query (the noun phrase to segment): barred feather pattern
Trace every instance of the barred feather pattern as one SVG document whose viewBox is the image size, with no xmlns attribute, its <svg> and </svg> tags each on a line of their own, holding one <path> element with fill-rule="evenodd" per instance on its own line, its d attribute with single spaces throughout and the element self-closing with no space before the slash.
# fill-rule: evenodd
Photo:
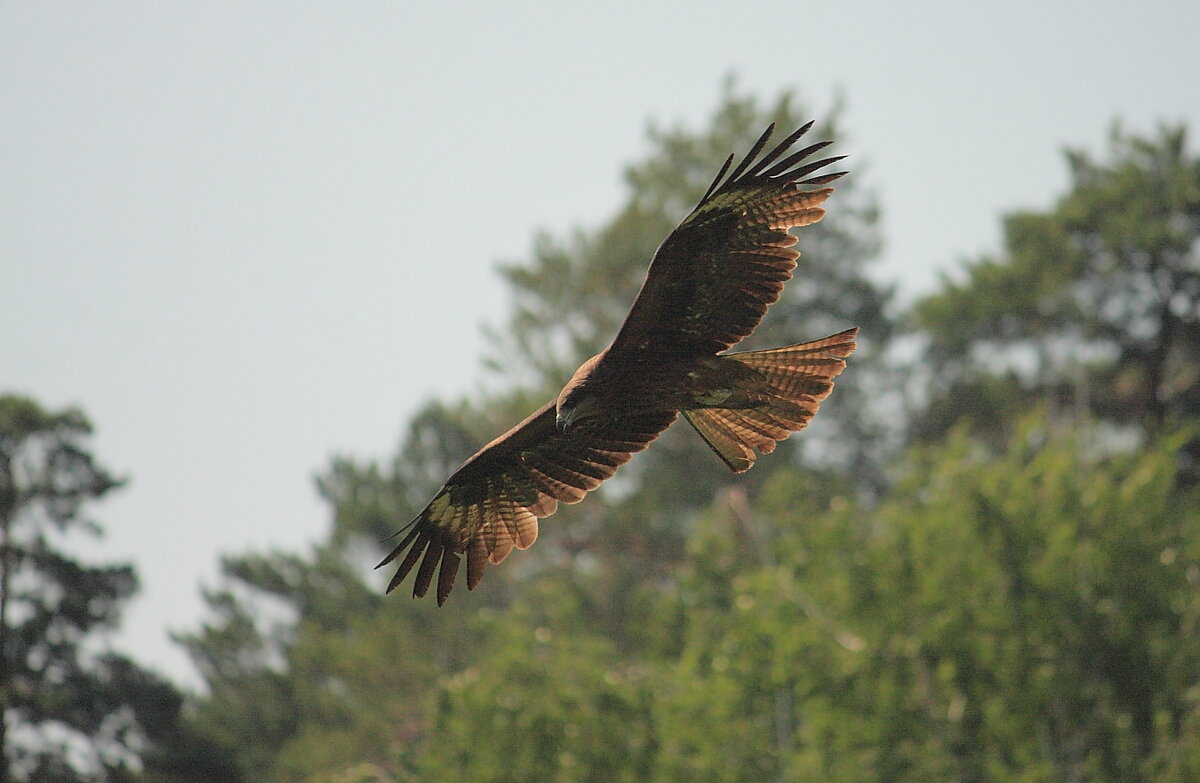
<svg viewBox="0 0 1200 783">
<path fill-rule="evenodd" d="M 735 409 L 712 407 L 684 411 L 684 415 L 710 447 L 734 472 L 744 472 L 756 463 L 756 451 L 766 454 L 773 452 L 777 443 L 806 427 L 834 386 L 834 379 L 846 366 L 845 360 L 856 348 L 856 328 L 817 341 L 769 350 L 731 353 L 723 357 L 756 370 L 760 380 L 751 395 L 750 406 Z"/>
<path fill-rule="evenodd" d="M 832 189 L 826 186 L 846 172 L 818 173 L 841 157 L 817 157 L 829 141 L 791 150 L 813 125 L 809 122 L 767 152 L 774 125 L 770 126 L 737 165 L 730 155 L 692 213 L 666 238 L 651 261 L 645 281 L 612 345 L 579 369 L 560 395 L 565 398 L 583 389 L 596 411 L 569 424 L 569 434 L 558 430 L 554 400 L 468 459 L 447 481 L 415 519 L 396 534 L 400 540 L 379 566 L 400 563 L 387 588 L 389 593 L 414 572 L 413 596 L 423 597 L 435 582 L 438 605 L 450 594 L 465 554 L 467 589 L 474 589 L 488 566 L 502 562 L 514 549 L 526 549 L 537 540 L 539 520 L 554 513 L 560 503 L 578 503 L 675 421 L 681 409 L 709 445 L 735 472 L 750 468 L 757 452 L 770 453 L 777 442 L 808 424 L 854 347 L 854 329 L 819 341 L 768 351 L 722 354 L 752 332 L 791 278 L 798 255 L 790 229 L 819 222 Z M 732 371 L 714 387 L 691 388 L 687 385 L 723 368 Z M 737 405 L 732 409 L 705 404 L 705 400 Z"/>
<path fill-rule="evenodd" d="M 829 144 L 822 141 L 788 155 L 789 148 L 810 129 L 809 122 L 760 159 L 775 127 L 770 126 L 739 165 L 726 177 L 733 160 L 732 155 L 692 213 L 667 237 L 653 258 L 641 290 L 612 346 L 611 351 L 636 351 L 650 346 L 682 356 L 707 356 L 728 349 L 749 335 L 781 294 L 797 263 L 796 237 L 788 230 L 818 222 L 826 214 L 821 206 L 834 190 L 828 187 L 807 190 L 805 186 L 829 184 L 845 172 L 808 177 L 842 158 L 836 156 L 805 162 Z"/>
<path fill-rule="evenodd" d="M 453 587 L 461 555 L 466 554 L 467 589 L 474 589 L 487 566 L 501 563 L 514 549 L 525 550 L 538 539 L 538 519 L 553 515 L 560 503 L 575 504 L 610 477 L 637 452 L 645 449 L 678 415 L 673 411 L 662 411 L 603 421 L 589 420 L 566 436 L 555 429 L 555 406 L 550 402 L 507 434 L 482 449 L 455 472 L 424 509 L 400 534 L 400 541 L 377 567 L 401 561 L 386 590 L 392 591 L 415 570 L 413 597 L 425 596 L 437 575 L 437 602 L 443 604 Z"/>
</svg>

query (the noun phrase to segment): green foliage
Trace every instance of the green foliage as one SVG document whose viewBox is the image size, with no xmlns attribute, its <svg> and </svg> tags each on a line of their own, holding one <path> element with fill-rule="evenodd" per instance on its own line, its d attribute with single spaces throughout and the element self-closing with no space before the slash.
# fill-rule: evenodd
<svg viewBox="0 0 1200 783">
<path fill-rule="evenodd" d="M 539 232 L 530 259 L 504 265 L 500 270 L 514 293 L 514 312 L 505 328 L 491 331 L 495 370 L 508 380 L 539 391 L 538 404 L 556 393 L 582 361 L 600 351 L 612 339 L 634 299 L 657 246 L 694 207 L 729 153 L 744 154 L 771 121 L 782 135 L 817 116 L 787 91 L 765 106 L 751 96 L 739 94 L 730 79 L 707 127 L 698 131 L 683 127 L 649 127 L 650 154 L 624 171 L 630 194 L 613 219 L 597 229 L 576 229 L 563 239 Z M 878 483 L 885 423 L 865 414 L 864 390 L 887 387 L 889 381 L 879 358 L 892 337 L 893 324 L 886 312 L 892 292 L 866 278 L 867 269 L 880 250 L 879 209 L 873 193 L 865 189 L 864 162 L 852 156 L 851 174 L 838 181 L 825 220 L 797 232 L 801 254 L 794 277 L 757 331 L 739 349 L 769 348 L 814 339 L 857 325 L 861 328 L 860 348 L 849 371 L 854 376 L 838 389 L 838 405 L 830 404 L 804 442 L 814 444 L 804 455 L 807 464 L 855 465 L 865 482 Z M 688 483 L 698 464 L 707 482 L 727 484 L 728 472 L 714 465 L 704 446 L 689 438 L 677 442 L 669 459 L 649 454 L 660 486 L 675 487 Z M 809 132 L 810 140 L 837 140 L 836 152 L 849 153 L 848 135 L 840 125 L 841 106 L 833 106 Z M 683 450 L 694 451 L 681 470 L 671 471 Z M 782 453 L 794 453 L 795 444 L 785 444 Z"/>
<path fill-rule="evenodd" d="M 419 767 L 423 779 L 511 781 L 646 781 L 655 750 L 650 729 L 651 681 L 646 667 L 623 662 L 611 642 L 587 627 L 585 610 L 576 596 L 552 592 L 548 583 L 529 597 L 534 600 L 502 618 L 490 613 L 479 619 L 488 638 L 476 662 L 444 681 L 433 706 L 430 738 Z"/>
<path fill-rule="evenodd" d="M 391 763 L 394 750 L 412 745 L 424 731 L 423 696 L 442 671 L 460 668 L 473 645 L 470 632 L 463 630 L 469 608 L 461 604 L 437 615 L 435 608 L 386 599 L 377 586 L 362 581 L 370 566 L 361 561 L 354 563 L 326 548 L 318 551 L 312 561 L 289 555 L 229 558 L 222 565 L 231 587 L 207 596 L 216 617 L 199 633 L 182 638 L 211 689 L 197 720 L 207 733 L 223 745 L 239 748 L 239 765 L 243 779 L 259 781 L 320 779 L 359 762 Z"/>
<path fill-rule="evenodd" d="M 529 369 L 545 392 L 556 392 L 580 363 L 603 348 L 617 331 L 643 280 L 649 261 L 660 243 L 698 201 L 729 152 L 744 153 L 771 121 L 783 132 L 812 118 L 810 110 L 797 106 L 794 96 L 786 92 L 771 106 L 763 108 L 751 97 L 736 94 L 730 81 L 708 128 L 700 132 L 678 127 L 667 130 L 651 125 L 648 135 L 653 149 L 648 158 L 625 169 L 630 192 L 626 202 L 610 222 L 597 230 L 578 229 L 562 240 L 540 232 L 535 242 L 531 260 L 503 265 L 501 271 L 515 293 L 515 312 L 505 330 L 492 333 L 497 355 L 505 358 L 495 369 L 527 378 Z M 746 347 L 770 347 L 840 330 L 848 324 L 859 324 L 872 341 L 886 341 L 892 326 L 882 313 L 890 293 L 868 283 L 862 276 L 866 264 L 879 253 L 878 208 L 872 197 L 861 192 L 861 174 L 837 182 L 836 209 L 824 221 L 801 232 L 801 266 L 768 320 Z M 836 107 L 808 133 L 812 139 L 847 139 L 839 124 L 840 107 Z"/>
<path fill-rule="evenodd" d="M 965 279 L 920 302 L 913 317 L 929 337 L 929 403 L 914 427 L 920 446 L 889 457 L 876 412 L 894 380 L 879 358 L 894 329 L 885 312 L 890 293 L 867 282 L 863 269 L 878 248 L 875 202 L 850 180 L 837 190 L 828 219 L 800 233 L 801 267 L 754 344 L 794 343 L 858 323 L 868 338 L 813 430 L 796 439 L 822 449 L 784 449 L 735 480 L 691 433 L 675 428 L 598 492 L 542 524 L 538 545 L 489 571 L 476 592 L 456 594 L 444 608 L 381 594 L 382 579 L 367 576 L 395 530 L 415 513 L 463 458 L 553 394 L 578 363 L 612 338 L 657 244 L 695 202 L 729 149 L 744 150 L 768 119 L 793 127 L 808 117 L 788 94 L 766 107 L 728 87 L 707 131 L 650 129 L 651 154 L 628 169 L 629 198 L 607 225 L 537 238 L 530 258 L 502 270 L 515 295 L 512 319 L 493 333 L 497 386 L 486 400 L 431 402 L 413 419 L 395 456 L 387 464 L 336 458 L 317 484 L 335 514 L 332 534 L 309 553 L 227 557 L 206 626 L 183 639 L 208 684 L 188 729 L 236 755 L 241 779 L 258 781 L 749 780 L 906 781 L 1188 781 L 1200 778 L 1200 503 L 1187 479 L 1196 379 L 1196 167 L 1176 129 L 1149 141 L 1116 133 L 1109 163 L 1073 154 L 1073 189 L 1048 213 L 1007 217 L 1004 255 L 972 264 Z M 813 136 L 843 138 L 836 112 Z M 1118 426 L 1137 430 L 1135 447 L 1113 435 Z M 1021 419 L 1040 399 L 1046 410 Z"/>
<path fill-rule="evenodd" d="M 870 513 L 833 494 L 825 511 L 813 508 L 821 490 L 778 477 L 753 514 L 731 502 L 695 540 L 693 574 L 680 595 L 688 607 L 687 643 L 657 705 L 662 779 L 731 781 L 768 779 L 885 780 L 1185 780 L 1195 773 L 1188 726 L 1196 721 L 1200 644 L 1194 628 L 1200 607 L 1200 502 L 1174 493 L 1179 438 L 1142 453 L 1099 459 L 1087 439 L 1047 439 L 1044 420 L 1029 420 L 1003 456 L 987 455 L 960 430 L 946 445 L 915 452 L 906 463 L 907 477 L 880 508 Z M 740 530 L 766 528 L 769 519 L 773 541 L 731 550 Z"/>
<path fill-rule="evenodd" d="M 444 671 L 457 671 L 476 658 L 481 628 L 465 622 L 475 613 L 519 603 L 541 576 L 581 574 L 577 583 L 595 637 L 619 650 L 674 644 L 654 622 L 629 627 L 624 618 L 652 613 L 656 586 L 683 557 L 689 509 L 703 507 L 708 497 L 692 492 L 698 474 L 715 484 L 729 480 L 726 471 L 699 442 L 670 432 L 647 458 L 655 464 L 625 468 L 620 479 L 577 509 L 563 509 L 544 529 L 537 547 L 490 571 L 478 593 L 433 615 L 428 605 L 383 598 L 361 576 L 385 548 L 379 542 L 414 514 L 450 472 L 475 449 L 555 393 L 581 359 L 610 339 L 631 302 L 656 246 L 694 204 L 730 149 L 746 149 L 770 119 L 792 128 L 809 118 L 787 95 L 766 110 L 728 88 L 709 132 L 651 131 L 654 154 L 629 170 L 630 198 L 613 222 L 595 231 L 577 230 L 567 242 L 539 236 L 532 261 L 504 268 L 517 304 L 511 325 L 494 339 L 498 354 L 530 363 L 505 363 L 518 385 L 476 404 L 433 402 L 415 417 L 393 462 L 387 466 L 339 458 L 319 480 L 319 489 L 336 512 L 333 536 L 309 556 L 232 557 L 223 564 L 228 585 L 207 595 L 215 617 L 201 632 L 183 638 L 211 689 L 197 720 L 223 744 L 241 748 L 241 771 L 248 780 L 294 780 L 315 772 L 328 776 L 367 760 L 401 775 L 411 762 L 397 747 L 409 748 L 430 731 L 424 699 Z M 789 298 L 772 309 L 774 335 L 781 344 L 814 338 L 859 322 L 881 346 L 891 330 L 882 313 L 888 294 L 866 283 L 861 269 L 878 248 L 875 203 L 848 183 L 839 190 L 839 214 L 806 231 L 801 268 Z M 813 135 L 842 137 L 833 117 Z M 647 470 L 655 470 L 655 482 L 640 479 Z"/>
<path fill-rule="evenodd" d="M 1016 213 L 1004 219 L 1004 254 L 999 258 L 984 258 L 968 265 L 963 281 L 946 280 L 942 290 L 916 305 L 915 320 L 929 338 L 929 357 L 935 371 L 934 397 L 960 397 L 968 387 L 989 385 L 990 377 L 1016 369 L 1026 398 L 1038 397 L 1115 423 L 1154 432 L 1167 420 L 1194 421 L 1200 417 L 1200 230 L 1200 159 L 1187 151 L 1184 127 L 1160 128 L 1155 138 L 1129 135 L 1117 125 L 1111 134 L 1109 160 L 1099 163 L 1083 152 L 1068 152 L 1072 183 L 1070 191 L 1047 213 Z M 962 406 L 937 402 L 915 422 L 918 437 L 937 438 L 953 425 Z M 1001 413 L 1007 418 L 1028 404 L 1012 396 Z"/>
<path fill-rule="evenodd" d="M 1200 502 L 1175 490 L 1179 436 L 1136 454 L 1098 456 L 1091 435 L 1050 437 L 1044 417 L 1028 420 L 1002 454 L 989 454 L 960 429 L 946 445 L 916 450 L 903 462 L 905 480 L 879 509 L 861 508 L 846 483 L 778 471 L 754 503 L 733 489 L 705 515 L 689 543 L 685 566 L 629 623 L 662 626 L 675 644 L 623 648 L 600 622 L 594 592 L 563 573 L 544 573 L 505 614 L 483 611 L 473 621 L 483 640 L 472 662 L 440 678 L 430 705 L 431 722 L 413 771 L 416 778 L 470 781 L 595 779 L 734 781 L 817 779 L 836 781 L 1016 780 L 1184 781 L 1196 775 L 1194 738 L 1200 688 L 1200 591 Z"/>
<path fill-rule="evenodd" d="M 97 535 L 100 529 L 83 515 L 84 506 L 121 485 L 84 447 L 92 426 L 78 409 L 50 413 L 30 399 L 14 395 L 0 395 L 0 752 L 0 779 L 23 781 L 129 781 L 141 757 L 150 763 L 172 764 L 184 758 L 190 748 L 198 752 L 191 765 L 200 781 L 206 772 L 221 773 L 221 760 L 209 754 L 203 761 L 198 754 L 209 746 L 178 723 L 183 698 L 173 687 L 123 656 L 104 651 L 97 636 L 116 626 L 122 605 L 137 590 L 137 578 L 131 565 L 89 565 L 72 558 L 61 549 L 66 539 L 77 532 Z"/>
</svg>

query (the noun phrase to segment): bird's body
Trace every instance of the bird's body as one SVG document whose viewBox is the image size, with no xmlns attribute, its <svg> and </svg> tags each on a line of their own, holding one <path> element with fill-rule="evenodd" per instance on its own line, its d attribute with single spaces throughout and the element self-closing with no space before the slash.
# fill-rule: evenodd
<svg viewBox="0 0 1200 783">
<path fill-rule="evenodd" d="M 553 514 L 559 502 L 576 503 L 652 441 L 682 413 L 715 452 L 735 473 L 751 468 L 758 452 L 771 453 L 777 442 L 807 426 L 855 347 L 856 328 L 817 341 L 763 351 L 725 352 L 753 330 L 790 278 L 798 255 L 788 229 L 817 222 L 832 188 L 800 189 L 801 185 L 825 185 L 842 174 L 807 176 L 839 158 L 801 164 L 826 141 L 783 157 L 811 122 L 756 162 L 771 134 L 771 127 L 727 179 L 732 155 L 694 211 L 666 239 L 655 254 L 639 294 L 611 346 L 582 364 L 556 398 L 477 452 L 456 471 L 415 520 L 381 567 L 404 554 L 389 591 L 417 567 L 413 596 L 424 596 L 437 572 L 437 603 L 442 604 L 452 588 L 463 553 L 467 557 L 467 586 L 474 589 L 487 563 L 500 563 L 513 548 L 527 548 L 537 537 L 538 518 Z"/>
</svg>

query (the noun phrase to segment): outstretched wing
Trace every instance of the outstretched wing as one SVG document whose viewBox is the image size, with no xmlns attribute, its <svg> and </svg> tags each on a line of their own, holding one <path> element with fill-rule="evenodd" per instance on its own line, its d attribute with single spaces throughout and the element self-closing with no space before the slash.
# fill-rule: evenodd
<svg viewBox="0 0 1200 783">
<path fill-rule="evenodd" d="M 818 222 L 825 214 L 821 206 L 833 188 L 807 189 L 803 186 L 828 184 L 846 172 L 809 176 L 841 157 L 804 162 L 831 142 L 820 142 L 788 154 L 789 149 L 811 128 L 810 121 L 756 162 L 775 128 L 771 124 L 736 169 L 726 176 L 734 159 L 731 155 L 695 209 L 665 240 L 655 254 L 642 287 L 609 353 L 632 351 L 670 352 L 680 356 L 713 354 L 735 345 L 754 330 L 770 305 L 777 301 L 796 264 L 795 238 L 787 229 Z"/>
<path fill-rule="evenodd" d="M 649 413 L 598 421 L 599 417 L 581 422 L 565 435 L 555 425 L 555 405 L 552 401 L 468 459 L 447 481 L 421 513 L 398 534 L 404 537 L 377 568 L 404 556 L 387 589 L 393 591 L 420 562 L 413 588 L 414 597 L 424 597 L 437 571 L 437 601 L 440 606 L 450 593 L 464 552 L 467 559 L 467 588 L 475 588 L 487 563 L 499 564 L 514 548 L 525 549 L 537 539 L 538 519 L 553 514 L 559 503 L 576 503 L 607 479 L 636 452 L 641 451 L 676 419 L 676 412 Z"/>
</svg>

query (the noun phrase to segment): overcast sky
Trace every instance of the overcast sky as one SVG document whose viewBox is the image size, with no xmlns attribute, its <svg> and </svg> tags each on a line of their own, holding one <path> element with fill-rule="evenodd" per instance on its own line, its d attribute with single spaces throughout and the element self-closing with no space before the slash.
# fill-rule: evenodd
<svg viewBox="0 0 1200 783">
<path fill-rule="evenodd" d="M 189 684 L 196 676 L 166 632 L 195 629 L 203 616 L 200 587 L 215 584 L 219 554 L 271 549 L 305 550 L 330 524 L 311 481 L 335 453 L 385 459 L 423 399 L 469 392 L 483 381 L 481 324 L 502 322 L 510 306 L 494 265 L 526 256 L 534 230 L 600 225 L 623 199 L 622 166 L 647 153 L 646 123 L 705 125 L 726 74 L 766 101 L 791 88 L 819 115 L 844 93 L 848 136 L 836 149 L 882 198 L 887 249 L 877 272 L 909 297 L 934 287 L 938 272 L 998 245 L 998 216 L 1016 208 L 1046 208 L 1065 186 L 1064 146 L 1101 151 L 1113 118 L 1142 133 L 1167 120 L 1200 128 L 1200 2 L 805 2 L 413 3 L 239 2 L 8 2 L 0 6 L 0 391 L 28 393 L 52 408 L 79 404 L 98 426 L 93 451 L 132 483 L 94 510 L 108 536 L 85 557 L 135 562 L 144 584 L 116 641 L 145 663 Z"/>
</svg>

